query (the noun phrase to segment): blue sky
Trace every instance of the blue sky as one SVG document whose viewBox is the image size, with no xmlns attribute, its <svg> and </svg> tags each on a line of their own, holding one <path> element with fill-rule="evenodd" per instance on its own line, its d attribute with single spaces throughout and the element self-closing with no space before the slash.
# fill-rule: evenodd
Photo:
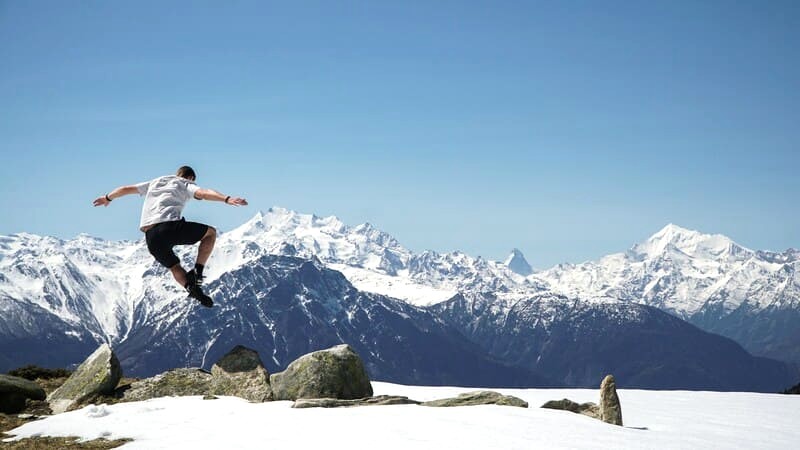
<svg viewBox="0 0 800 450">
<path fill-rule="evenodd" d="M 0 199 L 0 234 L 27 232 L 70 238 L 82 232 L 109 239 L 138 239 L 139 197 L 122 198 L 107 208 L 91 208 L 91 200 L 115 187 L 152 178 L 188 164 L 197 169 L 199 185 L 248 198 L 252 206 L 236 209 L 217 204 L 190 204 L 186 217 L 230 229 L 273 204 L 317 215 L 336 215 L 351 225 L 367 221 L 390 233 L 412 250 L 460 251 L 501 260 L 513 246 L 521 249 L 534 266 L 542 268 L 561 262 L 580 262 L 625 249 L 670 223 L 727 236 L 750 248 L 779 250 L 800 246 L 800 210 L 798 206 L 800 157 L 800 2 L 465 2 L 47 2 L 0 1 Z"/>
</svg>

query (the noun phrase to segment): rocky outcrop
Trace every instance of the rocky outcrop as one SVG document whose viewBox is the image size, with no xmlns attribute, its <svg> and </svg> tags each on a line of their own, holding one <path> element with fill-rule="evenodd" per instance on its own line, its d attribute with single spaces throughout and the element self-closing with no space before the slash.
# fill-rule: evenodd
<svg viewBox="0 0 800 450">
<path fill-rule="evenodd" d="M 22 411 L 25 407 L 27 399 L 38 400 L 45 400 L 46 396 L 45 392 L 39 385 L 32 381 L 23 378 L 7 375 L 0 374 L 0 412 L 8 414 L 13 414 Z"/>
<path fill-rule="evenodd" d="M 441 407 L 467 406 L 495 404 L 496 405 L 513 406 L 527 408 L 529 404 L 523 400 L 516 397 L 503 395 L 493 391 L 475 391 L 462 394 L 457 397 L 430 401 L 421 403 L 422 406 Z"/>
<path fill-rule="evenodd" d="M 242 346 L 236 346 L 211 368 L 212 379 L 211 394 L 235 396 L 254 402 L 264 402 L 272 399 L 272 392 L 270 386 L 270 376 L 256 351 Z"/>
<path fill-rule="evenodd" d="M 580 404 L 565 398 L 561 400 L 555 400 L 549 401 L 540 407 L 547 409 L 552 409 L 563 410 L 585 415 L 599 420 L 600 416 L 599 406 L 597 404 L 590 402 Z"/>
<path fill-rule="evenodd" d="M 620 402 L 616 391 L 615 378 L 611 375 L 607 375 L 602 381 L 600 389 L 600 405 L 589 402 L 581 404 L 567 399 L 547 401 L 541 408 L 564 410 L 592 417 L 614 425 L 623 426 Z"/>
<path fill-rule="evenodd" d="M 607 375 L 602 381 L 600 391 L 600 420 L 615 425 L 622 426 L 623 424 L 620 402 L 616 390 L 615 378 L 611 375 Z"/>
<path fill-rule="evenodd" d="M 349 345 L 343 344 L 324 350 L 318 351 L 304 355 L 291 363 L 285 371 L 271 375 L 270 380 L 274 400 L 294 400 L 305 398 L 357 399 L 372 396 L 373 392 L 371 384 L 361 359 Z"/>
<path fill-rule="evenodd" d="M 327 408 L 344 407 L 365 406 L 394 405 L 419 404 L 421 403 L 404 396 L 393 396 L 384 395 L 360 399 L 346 400 L 328 398 L 312 399 L 297 399 L 291 408 L 313 408 L 318 407 Z"/>
<path fill-rule="evenodd" d="M 103 344 L 83 362 L 61 387 L 51 393 L 47 400 L 54 414 L 58 414 L 69 410 L 81 404 L 84 400 L 97 395 L 110 395 L 115 389 L 122 375 L 119 361 L 109 345 Z"/>
<path fill-rule="evenodd" d="M 181 368 L 165 372 L 154 377 L 132 383 L 131 388 L 124 393 L 123 401 L 138 401 L 167 396 L 205 396 L 211 392 L 213 384 L 212 375 L 208 372 L 198 368 Z"/>
</svg>

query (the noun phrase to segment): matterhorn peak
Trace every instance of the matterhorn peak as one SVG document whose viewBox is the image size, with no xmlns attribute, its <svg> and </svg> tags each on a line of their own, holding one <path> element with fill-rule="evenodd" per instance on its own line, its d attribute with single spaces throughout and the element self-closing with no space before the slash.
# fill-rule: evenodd
<svg viewBox="0 0 800 450">
<path fill-rule="evenodd" d="M 529 264 L 520 250 L 514 248 L 503 264 L 509 268 L 513 272 L 523 276 L 527 276 L 533 273 L 533 269 Z"/>
</svg>

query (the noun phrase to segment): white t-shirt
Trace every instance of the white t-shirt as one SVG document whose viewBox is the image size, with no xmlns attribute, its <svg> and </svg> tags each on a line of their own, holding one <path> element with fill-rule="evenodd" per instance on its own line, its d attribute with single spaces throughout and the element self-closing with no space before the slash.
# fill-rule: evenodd
<svg viewBox="0 0 800 450">
<path fill-rule="evenodd" d="M 181 220 L 182 211 L 189 199 L 194 198 L 195 193 L 200 189 L 193 181 L 174 175 L 167 175 L 152 180 L 136 184 L 139 194 L 145 197 L 141 215 L 140 228 L 164 222 Z"/>
</svg>

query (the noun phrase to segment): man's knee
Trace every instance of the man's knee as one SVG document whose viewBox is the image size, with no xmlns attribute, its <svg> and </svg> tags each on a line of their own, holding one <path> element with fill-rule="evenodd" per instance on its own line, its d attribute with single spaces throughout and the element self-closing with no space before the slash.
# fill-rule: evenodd
<svg viewBox="0 0 800 450">
<path fill-rule="evenodd" d="M 214 227 L 208 226 L 208 228 L 204 237 L 204 239 L 212 239 L 216 238 L 217 232 L 217 231 Z"/>
</svg>

